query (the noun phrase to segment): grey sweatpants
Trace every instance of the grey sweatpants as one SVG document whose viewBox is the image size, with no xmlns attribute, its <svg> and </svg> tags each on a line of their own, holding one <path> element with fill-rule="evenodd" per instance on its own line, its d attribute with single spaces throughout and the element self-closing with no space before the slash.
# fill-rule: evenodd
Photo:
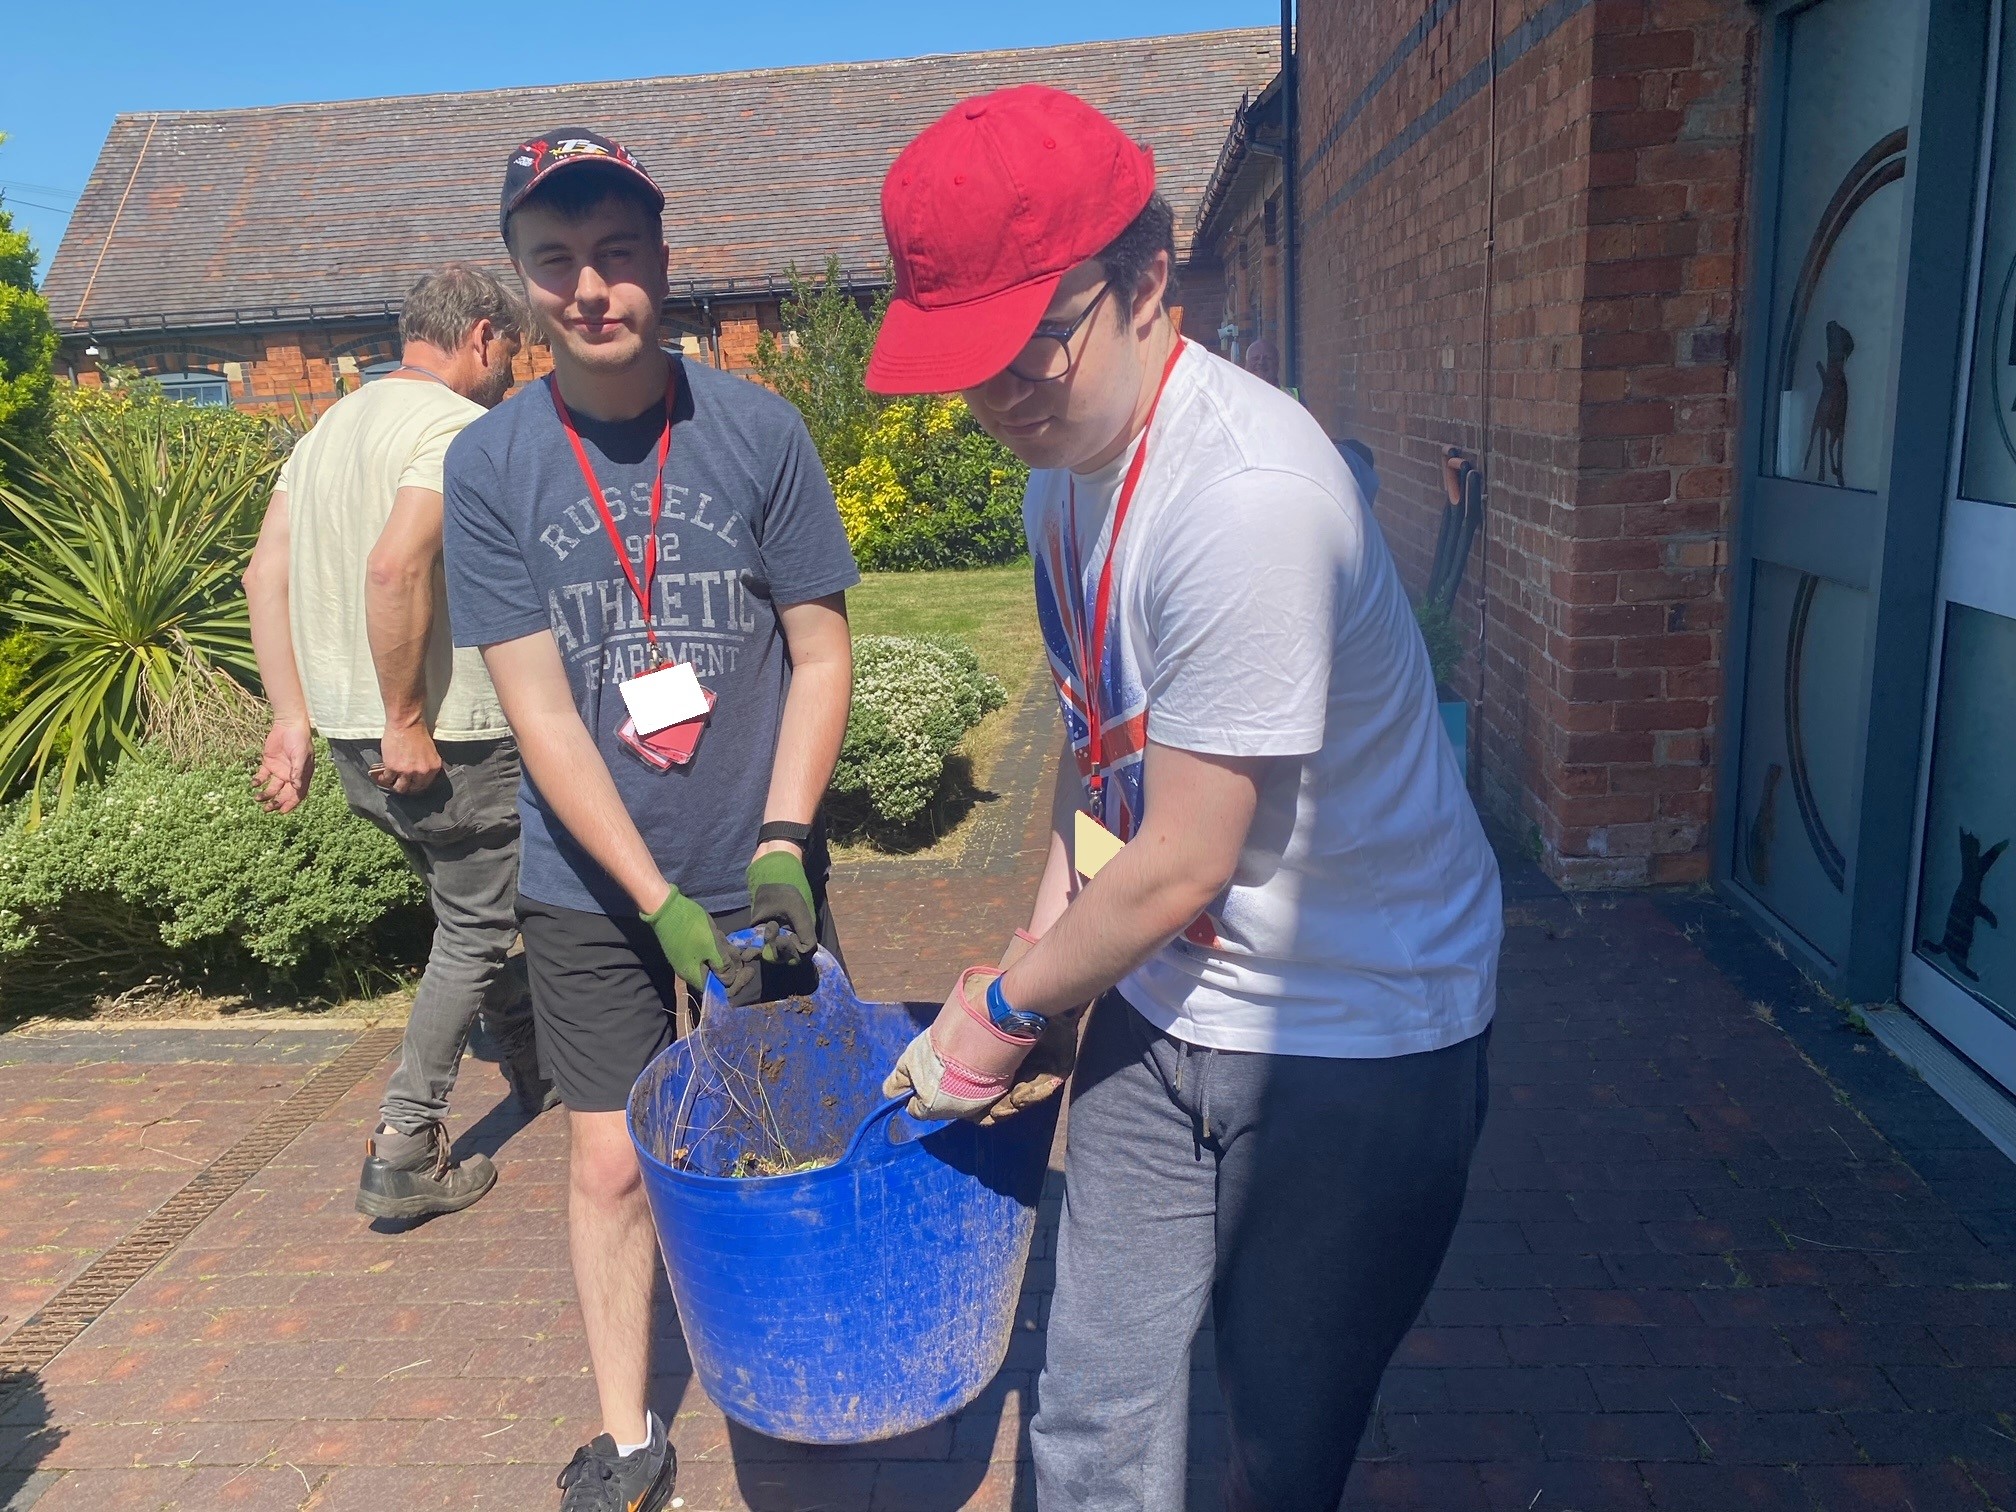
<svg viewBox="0 0 2016 1512">
<path fill-rule="evenodd" d="M 524 957 L 508 955 L 519 930 L 516 916 L 519 833 L 517 805 L 520 765 L 515 741 L 440 742 L 445 776 L 425 793 L 401 796 L 379 787 L 367 774 L 381 757 L 376 742 L 331 741 L 331 751 L 351 810 L 397 839 L 427 887 L 435 925 L 429 957 L 414 999 L 399 1063 L 389 1080 L 380 1111 L 385 1126 L 410 1134 L 444 1118 L 466 1042 L 478 1012 L 507 1061 L 531 1056 L 533 1032 Z"/>
<path fill-rule="evenodd" d="M 1031 1434 L 1040 1512 L 1175 1512 L 1184 1507 L 1190 1346 L 1209 1304 L 1214 1317 L 1217 1370 L 1231 1430 L 1224 1500 L 1236 1512 L 1335 1512 L 1384 1369 L 1426 1298 L 1453 1232 L 1487 1099 L 1486 1033 L 1442 1050 L 1377 1060 L 1243 1054 L 1190 1046 L 1156 1030 L 1115 992 L 1096 1006 L 1078 1062 L 1069 1119 L 1065 1201 L 1047 1346 Z"/>
</svg>

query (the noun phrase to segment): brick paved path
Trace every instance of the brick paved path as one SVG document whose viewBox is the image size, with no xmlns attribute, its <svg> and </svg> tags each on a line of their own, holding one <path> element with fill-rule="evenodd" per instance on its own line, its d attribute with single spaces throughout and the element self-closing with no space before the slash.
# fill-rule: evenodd
<svg viewBox="0 0 2016 1512">
<path fill-rule="evenodd" d="M 149 1034 L 144 1049 L 125 1041 L 119 1060 L 93 1058 L 103 1032 L 81 1030 L 0 1039 L 0 1337 L 5 1337 L 96 1256 L 122 1237 L 269 1108 L 295 1090 L 320 1061 L 337 1053 L 352 1035 L 325 1031 L 215 1031 Z M 257 1053 L 244 1065 L 199 1065 L 186 1063 L 197 1047 Z"/>
<path fill-rule="evenodd" d="M 2016 1173 L 1944 1104 L 1709 902 L 1682 897 L 1565 898 L 1515 873 L 1490 1119 L 1455 1253 L 1388 1379 L 1348 1508 L 1553 1510 L 2016 1509 Z M 376 1232 L 349 1210 L 355 1169 L 383 1067 L 254 1179 L 0 1411 L 0 1508 L 73 1509 L 538 1509 L 553 1505 L 552 1475 L 593 1427 L 593 1398 L 563 1253 L 564 1125 L 556 1114 L 519 1129 L 494 1065 L 470 1061 L 456 1100 L 467 1143 L 495 1150 L 503 1175 L 496 1193 L 468 1212 L 402 1233 Z M 88 1063 L 120 1036 L 67 1047 L 68 1064 L 0 1067 L 0 1276 L 23 1287 L 0 1331 L 176 1185 L 150 1154 L 176 1128 L 185 1158 L 204 1159 L 312 1069 L 255 1046 L 195 1048 L 214 1064 Z M 1039 1356 L 1051 1226 L 1046 1218 L 1008 1368 L 960 1419 L 867 1451 L 798 1450 L 728 1426 L 690 1380 L 669 1305 L 663 1308 L 655 1403 L 675 1426 L 685 1507 L 942 1511 L 1030 1506 L 1023 1426 Z M 998 946 L 1024 908 L 1041 823 L 1027 810 L 969 856 L 966 882 L 889 862 L 854 871 L 835 889 L 856 974 L 871 994 L 937 997 L 974 948 Z M 1208 1508 L 1224 1439 L 1204 1343 L 1196 1351 L 1192 1505 Z"/>
</svg>

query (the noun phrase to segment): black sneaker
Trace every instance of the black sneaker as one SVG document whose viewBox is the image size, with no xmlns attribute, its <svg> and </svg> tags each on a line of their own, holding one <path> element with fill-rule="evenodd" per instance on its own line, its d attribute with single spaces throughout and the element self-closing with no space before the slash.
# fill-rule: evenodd
<svg viewBox="0 0 2016 1512">
<path fill-rule="evenodd" d="M 520 1112 L 530 1119 L 561 1104 L 561 1098 L 552 1081 L 542 1074 L 536 1050 L 528 1046 L 520 1055 L 505 1059 L 503 1070 L 513 1090 Z"/>
<path fill-rule="evenodd" d="M 650 1413 L 651 1443 L 629 1455 L 618 1455 L 613 1438 L 605 1432 L 578 1450 L 570 1463 L 556 1481 L 563 1494 L 559 1512 L 659 1512 L 671 1499 L 676 1480 L 677 1460 L 662 1423 Z"/>
<path fill-rule="evenodd" d="M 430 1123 L 420 1135 L 408 1136 L 384 1129 L 367 1144 L 367 1152 L 360 1177 L 356 1210 L 369 1216 L 384 1219 L 413 1219 L 460 1211 L 478 1201 L 495 1184 L 497 1173 L 488 1156 L 479 1153 L 458 1164 L 452 1157 L 450 1142 L 443 1124 Z M 388 1145 L 388 1154 L 382 1157 L 377 1151 L 381 1139 Z"/>
</svg>

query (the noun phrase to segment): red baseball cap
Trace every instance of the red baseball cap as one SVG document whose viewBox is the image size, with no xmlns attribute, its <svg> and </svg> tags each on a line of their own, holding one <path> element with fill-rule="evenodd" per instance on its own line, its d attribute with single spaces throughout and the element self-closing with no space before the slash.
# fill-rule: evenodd
<svg viewBox="0 0 2016 1512">
<path fill-rule="evenodd" d="M 896 289 L 867 368 L 866 387 L 884 394 L 948 392 L 979 385 L 1005 368 L 1031 337 L 1064 274 L 1109 245 L 1147 205 L 1155 188 L 1154 155 L 1094 108 L 1066 91 L 1025 84 L 967 100 L 945 114 L 907 146 L 890 168 L 881 194 L 885 234 L 894 265 Z"/>
</svg>

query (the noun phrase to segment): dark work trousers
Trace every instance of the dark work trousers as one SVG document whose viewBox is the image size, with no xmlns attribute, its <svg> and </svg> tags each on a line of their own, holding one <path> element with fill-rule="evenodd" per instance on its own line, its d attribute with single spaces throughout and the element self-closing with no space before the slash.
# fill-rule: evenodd
<svg viewBox="0 0 2016 1512">
<path fill-rule="evenodd" d="M 376 742 L 330 741 L 331 752 L 351 810 L 394 837 L 426 884 L 435 926 L 429 957 L 414 998 L 400 1060 L 386 1087 L 380 1115 L 384 1125 L 409 1135 L 444 1119 L 469 1032 L 479 1013 L 506 1061 L 531 1060 L 533 1024 L 524 960 L 509 953 L 517 937 L 518 817 L 519 756 L 514 741 L 439 742 L 444 776 L 423 794 L 398 795 L 379 787 L 368 774 L 382 754 Z"/>
<path fill-rule="evenodd" d="M 1069 1119 L 1065 1201 L 1047 1346 L 1031 1434 L 1040 1512 L 1169 1512 L 1184 1507 L 1190 1347 L 1209 1303 L 1231 1438 L 1224 1499 L 1233 1512 L 1335 1512 L 1384 1369 L 1424 1302 L 1452 1236 L 1486 1103 L 1488 1032 L 1444 1049 L 1378 1060 L 1215 1052 L 1162 1034 L 1115 992 L 1096 1005 L 1079 1058 Z"/>
</svg>

